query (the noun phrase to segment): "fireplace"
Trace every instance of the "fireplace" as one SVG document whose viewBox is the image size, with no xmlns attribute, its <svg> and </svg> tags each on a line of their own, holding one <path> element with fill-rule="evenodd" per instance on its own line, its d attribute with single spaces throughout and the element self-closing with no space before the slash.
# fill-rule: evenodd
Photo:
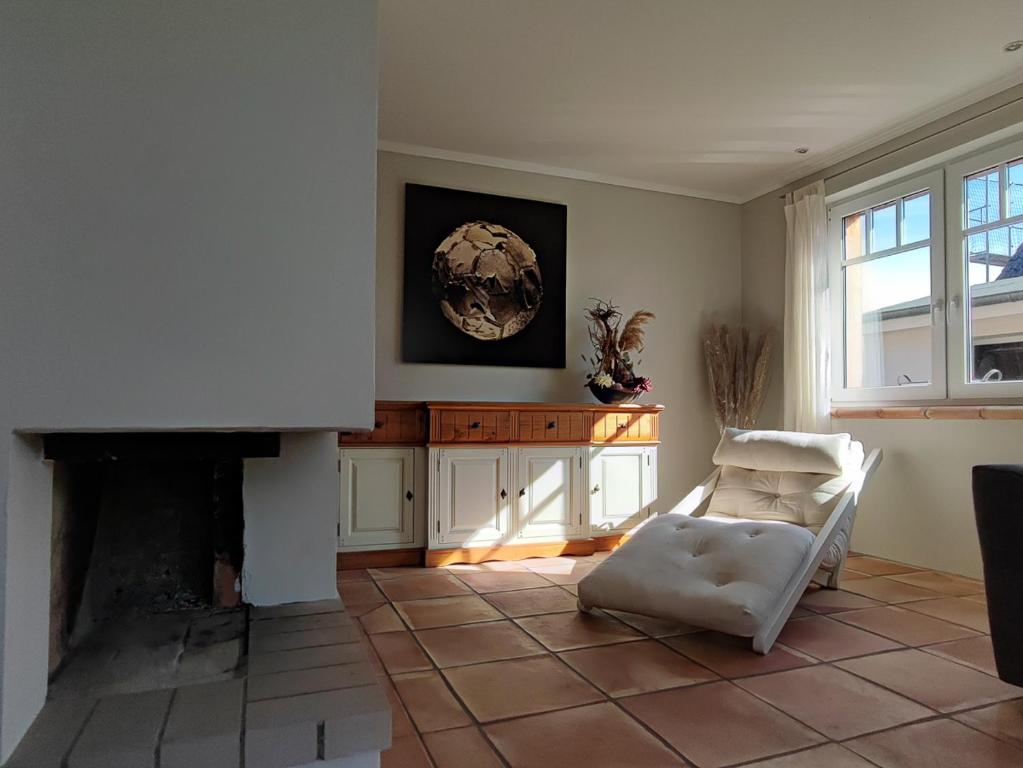
<svg viewBox="0 0 1023 768">
<path fill-rule="evenodd" d="M 18 621 L 8 626 L 5 655 L 22 663 L 6 666 L 2 691 L 7 713 L 29 717 L 5 766 L 26 768 L 130 765 L 137 768 L 287 768 L 316 765 L 334 768 L 374 766 L 390 741 L 390 707 L 361 641 L 359 629 L 337 596 L 334 534 L 338 511 L 337 436 L 332 432 L 154 432 L 18 433 L 14 439 L 15 501 L 18 546 L 7 550 L 7 593 L 19 596 L 18 606 L 4 606 Z"/>
<path fill-rule="evenodd" d="M 51 558 L 49 669 L 51 677 L 60 670 L 69 653 L 82 646 L 101 656 L 94 634 L 117 636 L 109 627 L 128 627 L 156 616 L 187 633 L 191 618 L 239 606 L 244 552 L 243 459 L 279 456 L 280 444 L 278 434 L 149 434 L 57 434 L 44 437 L 44 457 L 55 462 Z"/>
</svg>

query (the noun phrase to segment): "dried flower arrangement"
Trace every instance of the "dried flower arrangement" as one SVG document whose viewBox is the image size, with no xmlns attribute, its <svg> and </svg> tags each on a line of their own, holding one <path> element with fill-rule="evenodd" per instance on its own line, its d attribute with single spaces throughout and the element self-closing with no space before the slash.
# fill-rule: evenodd
<svg viewBox="0 0 1023 768">
<path fill-rule="evenodd" d="M 636 311 L 629 320 L 622 324 L 624 316 L 617 307 L 609 301 L 591 299 L 594 305 L 586 310 L 589 326 L 588 331 L 593 350 L 593 356 L 582 355 L 582 359 L 592 366 L 593 372 L 587 374 L 587 386 L 598 400 L 605 403 L 616 403 L 632 401 L 652 389 L 651 379 L 635 375 L 631 355 L 642 351 L 645 339 L 645 325 L 656 316 L 647 310 Z"/>
<path fill-rule="evenodd" d="M 771 332 L 762 332 L 754 339 L 750 329 L 741 325 L 735 330 L 726 325 L 714 325 L 704 334 L 703 343 L 709 379 L 714 416 L 720 431 L 730 426 L 748 430 L 754 427 L 762 407 L 770 377 L 770 361 L 773 343 Z"/>
</svg>

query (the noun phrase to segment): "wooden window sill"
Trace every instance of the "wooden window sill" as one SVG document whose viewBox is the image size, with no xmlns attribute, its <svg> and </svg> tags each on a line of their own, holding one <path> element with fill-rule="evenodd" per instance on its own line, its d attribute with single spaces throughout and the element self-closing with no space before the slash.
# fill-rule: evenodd
<svg viewBox="0 0 1023 768">
<path fill-rule="evenodd" d="M 964 420 L 990 420 L 994 421 L 1015 420 L 1023 420 L 1023 405 L 942 405 L 938 406 L 837 406 L 832 408 L 831 417 L 838 419 L 893 419 Z"/>
</svg>

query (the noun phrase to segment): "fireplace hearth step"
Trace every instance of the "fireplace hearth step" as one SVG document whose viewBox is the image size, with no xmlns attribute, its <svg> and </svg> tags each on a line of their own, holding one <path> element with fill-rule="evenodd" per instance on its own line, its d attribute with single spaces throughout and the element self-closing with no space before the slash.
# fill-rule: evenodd
<svg viewBox="0 0 1023 768">
<path fill-rule="evenodd" d="M 153 765 L 162 727 L 173 695 L 173 690 L 157 690 L 138 693 L 116 695 L 101 699 L 97 704 L 69 755 L 67 762 L 68 768 L 148 768 Z"/>
<path fill-rule="evenodd" d="M 248 662 L 249 675 L 264 675 L 272 673 L 316 668 L 358 662 L 367 658 L 361 644 L 347 643 L 305 648 L 300 648 L 262 653 L 250 656 Z"/>
<path fill-rule="evenodd" d="M 343 625 L 319 629 L 284 631 L 279 633 L 250 635 L 249 645 L 250 653 L 257 654 L 299 648 L 305 648 L 342 643 L 358 642 L 360 638 L 359 629 L 350 623 Z"/>
<path fill-rule="evenodd" d="M 193 618 L 186 631 L 175 629 L 170 621 L 146 636 L 163 633 L 182 648 L 210 652 L 236 641 L 239 630 L 248 636 L 248 655 L 238 659 L 229 679 L 126 693 L 87 688 L 76 693 L 66 683 L 50 691 L 52 697 L 5 768 L 192 768 L 239 768 L 244 754 L 246 768 L 350 768 L 375 764 L 375 755 L 391 746 L 390 706 L 356 626 L 339 599 L 249 609 L 246 627 L 244 611 Z"/>
<path fill-rule="evenodd" d="M 238 765 L 239 745 L 244 705 L 244 679 L 182 687 L 176 691 L 170 710 L 160 749 L 160 768 L 186 768 L 206 764 L 231 768 Z"/>
<path fill-rule="evenodd" d="M 261 638 L 271 635 L 289 632 L 347 627 L 354 626 L 350 617 L 346 612 L 338 612 L 334 613 L 318 614 L 303 616 L 294 616 L 280 617 L 253 621 L 250 625 L 250 638 Z"/>
</svg>

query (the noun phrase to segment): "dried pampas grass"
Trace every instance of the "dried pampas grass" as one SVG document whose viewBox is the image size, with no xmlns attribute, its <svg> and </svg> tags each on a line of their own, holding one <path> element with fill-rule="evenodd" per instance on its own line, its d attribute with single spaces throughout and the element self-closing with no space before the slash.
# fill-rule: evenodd
<svg viewBox="0 0 1023 768">
<path fill-rule="evenodd" d="M 754 339 L 749 327 L 741 326 L 734 330 L 726 325 L 714 325 L 705 333 L 703 343 L 711 394 L 713 411 L 719 430 L 723 431 L 727 427 L 750 429 L 754 427 L 762 407 L 770 377 L 770 362 L 773 343 L 771 332 L 761 333 Z"/>
<path fill-rule="evenodd" d="M 645 325 L 651 320 L 656 318 L 653 312 L 641 310 L 634 313 L 630 319 L 624 325 L 619 336 L 619 348 L 624 352 L 642 352 L 645 340 Z"/>
</svg>

